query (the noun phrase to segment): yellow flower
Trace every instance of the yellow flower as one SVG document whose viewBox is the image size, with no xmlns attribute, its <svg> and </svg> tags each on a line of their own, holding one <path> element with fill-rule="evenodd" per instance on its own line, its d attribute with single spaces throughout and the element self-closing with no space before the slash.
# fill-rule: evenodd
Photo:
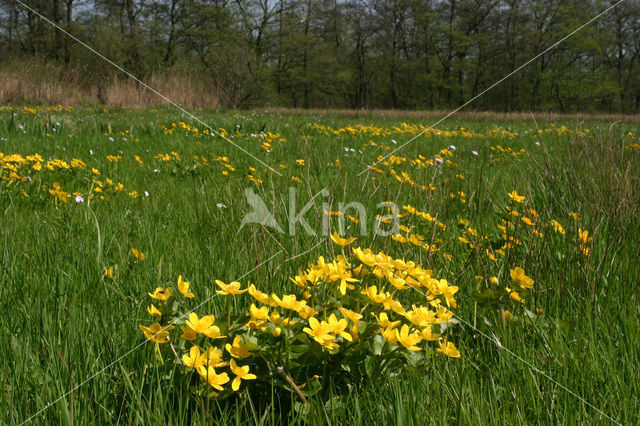
<svg viewBox="0 0 640 426">
<path fill-rule="evenodd" d="M 315 316 L 319 313 L 311 307 L 306 305 L 300 309 L 296 312 L 304 319 L 307 319 Z"/>
<path fill-rule="evenodd" d="M 388 329 L 392 329 L 398 326 L 401 322 L 402 321 L 395 321 L 391 322 L 388 318 L 387 314 L 383 312 L 384 313 L 381 313 L 379 317 L 377 316 L 376 315 L 376 319 L 381 328 Z"/>
<path fill-rule="evenodd" d="M 460 358 L 460 353 L 455 346 L 454 342 L 449 342 L 445 341 L 440 341 L 439 343 L 440 347 L 437 349 L 437 353 L 441 353 L 449 357 L 456 358 Z"/>
<path fill-rule="evenodd" d="M 503 312 L 503 316 L 505 320 L 509 320 L 509 319 L 513 318 L 513 314 L 509 311 L 508 310 L 504 310 Z"/>
<path fill-rule="evenodd" d="M 533 279 L 525 275 L 525 273 L 523 269 L 519 267 L 515 267 L 515 268 L 510 270 L 510 274 L 512 281 L 521 287 L 525 289 L 529 289 L 534 283 Z"/>
<path fill-rule="evenodd" d="M 292 294 L 290 295 L 283 295 L 281 299 L 276 295 L 272 293 L 272 297 L 277 304 L 279 306 L 285 309 L 293 310 L 299 313 L 306 305 L 306 301 L 297 301 L 296 296 Z"/>
<path fill-rule="evenodd" d="M 364 289 L 361 293 L 367 296 L 371 300 L 375 303 L 382 303 L 387 300 L 391 296 L 387 293 L 386 293 L 381 289 L 380 293 L 378 293 L 377 286 L 373 285 Z"/>
<path fill-rule="evenodd" d="M 335 314 L 331 314 L 329 318 L 327 323 L 331 332 L 337 336 L 341 336 L 348 341 L 352 341 L 352 336 L 344 331 L 348 324 L 346 319 L 342 319 L 338 320 Z"/>
<path fill-rule="evenodd" d="M 522 203 L 525 199 L 525 197 L 521 195 L 518 194 L 517 191 L 514 190 L 514 191 L 508 194 L 510 198 L 514 201 L 518 203 Z"/>
<path fill-rule="evenodd" d="M 141 251 L 138 250 L 134 248 L 131 248 L 131 252 L 134 257 L 135 258 L 141 261 L 143 261 L 146 259 L 146 255 Z"/>
<path fill-rule="evenodd" d="M 415 345 L 422 341 L 422 335 L 416 332 L 412 333 L 409 333 L 409 327 L 405 323 L 399 332 L 396 328 L 396 336 L 398 341 L 406 348 L 412 351 L 419 351 L 422 349 Z"/>
<path fill-rule="evenodd" d="M 428 341 L 435 341 L 439 339 L 440 335 L 432 332 L 432 326 L 429 325 L 422 329 L 421 334 L 423 340 Z"/>
<path fill-rule="evenodd" d="M 389 309 L 399 315 L 404 315 L 406 311 L 405 310 L 401 303 L 389 296 L 382 304 L 387 309 Z"/>
<path fill-rule="evenodd" d="M 306 333 L 316 341 L 324 346 L 326 340 L 333 340 L 333 336 L 330 335 L 331 328 L 328 323 L 324 322 L 325 321 L 320 322 L 312 316 L 309 320 L 309 324 L 310 328 L 306 327 L 302 330 Z"/>
<path fill-rule="evenodd" d="M 590 249 L 588 246 L 589 243 L 593 241 L 593 237 L 589 237 L 589 232 L 588 230 L 584 230 L 581 228 L 578 229 L 579 239 L 579 250 L 587 257 L 590 253 Z"/>
<path fill-rule="evenodd" d="M 118 274 L 118 273 L 115 269 L 114 271 L 114 266 L 110 266 L 110 267 L 105 269 L 104 274 L 105 277 L 112 279 L 117 278 Z"/>
<path fill-rule="evenodd" d="M 162 316 L 162 313 L 155 307 L 156 306 L 152 304 L 147 307 L 147 312 L 152 316 Z"/>
<path fill-rule="evenodd" d="M 181 329 L 183 333 L 180 337 L 186 340 L 191 341 L 195 340 L 197 338 L 198 334 L 189 327 L 187 326 L 180 326 Z"/>
<path fill-rule="evenodd" d="M 202 318 L 198 318 L 198 315 L 195 313 L 189 313 L 189 320 L 186 321 L 186 325 L 190 328 L 195 332 L 206 336 L 210 338 L 222 338 L 227 336 L 222 336 L 218 327 L 214 325 L 213 326 L 215 319 L 214 315 L 203 316 Z"/>
<path fill-rule="evenodd" d="M 155 293 L 148 293 L 148 294 L 151 298 L 156 299 L 161 301 L 165 301 L 169 299 L 171 296 L 171 289 L 170 287 L 165 290 L 163 287 L 157 287 L 154 292 Z"/>
<path fill-rule="evenodd" d="M 226 384 L 230 380 L 226 372 L 220 374 L 216 374 L 214 367 L 208 367 L 200 366 L 197 371 L 211 386 L 218 390 L 222 391 L 223 389 L 222 385 Z"/>
<path fill-rule="evenodd" d="M 267 294 L 260 291 L 256 288 L 254 284 L 250 284 L 247 290 L 252 297 L 258 301 L 266 305 L 273 307 L 277 306 L 277 303 Z"/>
<path fill-rule="evenodd" d="M 292 320 L 288 318 L 282 317 L 281 316 L 279 312 L 275 311 L 274 311 L 269 315 L 268 320 L 273 323 L 273 324 L 286 326 L 295 324 L 295 321 Z"/>
<path fill-rule="evenodd" d="M 362 315 L 345 308 L 341 307 L 338 307 L 338 309 L 343 316 L 347 318 L 351 321 L 355 323 L 356 323 L 364 317 Z"/>
<path fill-rule="evenodd" d="M 242 380 L 253 380 L 257 378 L 257 376 L 249 373 L 249 366 L 238 366 L 233 358 L 230 362 L 230 368 L 232 373 L 236 376 L 232 383 L 232 389 L 236 392 L 239 388 Z"/>
<path fill-rule="evenodd" d="M 348 245 L 354 242 L 356 239 L 355 237 L 347 238 L 342 238 L 336 233 L 338 232 L 334 232 L 331 236 L 331 240 L 336 244 L 343 247 Z"/>
<path fill-rule="evenodd" d="M 566 233 L 564 229 L 560 223 L 554 220 L 552 220 L 552 225 L 554 229 L 554 231 L 558 233 L 564 234 Z"/>
<path fill-rule="evenodd" d="M 438 306 L 437 319 L 442 323 L 448 323 L 450 319 L 453 315 L 453 313 L 449 311 L 445 308 L 442 306 Z"/>
<path fill-rule="evenodd" d="M 405 317 L 415 325 L 418 327 L 425 327 L 429 325 L 438 324 L 437 313 L 423 306 L 419 307 L 415 307 L 411 311 L 406 311 Z"/>
<path fill-rule="evenodd" d="M 262 320 L 267 319 L 269 315 L 268 309 L 267 305 L 260 308 L 258 308 L 252 303 L 249 309 L 249 312 L 252 320 Z"/>
<path fill-rule="evenodd" d="M 456 286 L 449 286 L 445 279 L 438 280 L 437 290 L 443 297 L 444 295 L 447 306 L 457 307 L 457 305 L 454 298 L 454 294 L 460 289 Z"/>
<path fill-rule="evenodd" d="M 228 366 L 228 363 L 224 361 L 222 356 L 223 352 L 219 348 L 215 347 L 209 347 L 202 355 L 198 362 L 202 365 L 215 368 Z"/>
<path fill-rule="evenodd" d="M 380 333 L 383 338 L 388 342 L 393 344 L 397 344 L 398 342 L 396 331 L 398 330 L 391 328 L 385 328 L 387 329 L 383 329 Z"/>
<path fill-rule="evenodd" d="M 238 359 L 242 359 L 250 357 L 252 355 L 249 349 L 249 346 L 243 343 L 241 336 L 235 336 L 234 340 L 232 345 L 227 343 L 225 347 L 227 351 L 233 357 Z"/>
<path fill-rule="evenodd" d="M 505 290 L 509 293 L 509 297 L 518 302 L 523 303 L 524 303 L 524 301 L 517 292 L 514 291 L 508 287 L 505 287 Z"/>
<path fill-rule="evenodd" d="M 141 325 L 138 326 L 143 332 L 146 338 L 154 342 L 159 343 L 166 343 L 170 341 L 169 336 L 169 331 L 175 327 L 173 326 L 163 326 L 158 323 L 154 323 L 148 327 Z"/>
<path fill-rule="evenodd" d="M 179 275 L 177 283 L 179 292 L 184 296 L 188 298 L 194 298 L 195 296 L 194 294 L 189 291 L 189 289 L 190 283 L 186 281 L 183 281 L 181 275 Z"/>
<path fill-rule="evenodd" d="M 243 290 L 240 290 L 241 284 L 235 281 L 230 283 L 231 284 L 226 284 L 219 280 L 215 280 L 215 282 L 222 290 L 217 291 L 218 294 L 223 295 L 236 295 L 241 294 L 247 291 L 247 289 Z"/>
<path fill-rule="evenodd" d="M 197 368 L 202 364 L 201 353 L 199 347 L 194 345 L 190 350 L 189 355 L 183 355 L 182 358 L 184 364 L 190 367 Z"/>
</svg>

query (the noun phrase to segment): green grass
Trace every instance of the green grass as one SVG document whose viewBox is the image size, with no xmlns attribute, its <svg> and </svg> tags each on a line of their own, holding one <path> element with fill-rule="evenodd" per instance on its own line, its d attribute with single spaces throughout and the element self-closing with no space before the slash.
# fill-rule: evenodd
<svg viewBox="0 0 640 426">
<path fill-rule="evenodd" d="M 483 136 L 421 137 L 395 154 L 411 160 L 421 155 L 429 159 L 452 144 L 456 147 L 450 160 L 459 166 L 413 167 L 409 161 L 393 169 L 408 172 L 414 182 L 437 188 L 429 192 L 396 181 L 382 164 L 383 173 L 358 174 L 378 158 L 409 139 L 411 135 L 325 135 L 308 125 L 321 124 L 337 128 L 360 123 L 390 128 L 404 121 L 396 118 L 289 115 L 259 112 L 197 113 L 215 127 L 243 133 L 233 140 L 282 174 L 278 176 L 220 138 L 197 135 L 180 129 L 166 135 L 161 126 L 184 120 L 172 109 L 100 112 L 83 109 L 71 111 L 1 111 L 0 153 L 84 160 L 87 169 L 19 172 L 31 181 L 3 180 L 0 186 L 1 231 L 0 302 L 0 423 L 18 424 L 38 413 L 31 423 L 101 423 L 170 424 L 242 423 L 437 424 L 609 423 L 604 416 L 561 387 L 565 387 L 622 424 L 640 423 L 640 300 L 640 243 L 640 149 L 626 148 L 639 141 L 637 124 L 593 122 L 536 122 L 448 121 L 444 130 L 464 128 Z M 450 336 L 462 353 L 460 360 L 430 353 L 421 367 L 399 366 L 389 375 L 356 383 L 346 392 L 328 386 L 304 408 L 292 393 L 273 387 L 270 393 L 247 392 L 222 401 L 197 396 L 182 379 L 170 349 L 162 347 L 166 365 L 156 366 L 152 343 L 127 353 L 145 340 L 137 325 L 150 323 L 147 292 L 185 276 L 201 302 L 215 293 L 215 278 L 228 282 L 252 271 L 245 279 L 267 292 L 292 291 L 289 278 L 320 256 L 333 257 L 336 248 L 321 235 L 309 236 L 299 227 L 293 236 L 255 225 L 237 230 L 249 208 L 242 193 L 250 186 L 274 207 L 275 218 L 285 230 L 289 187 L 297 188 L 297 211 L 325 187 L 334 210 L 339 202 L 363 202 L 369 215 L 369 236 L 359 236 L 356 244 L 416 261 L 459 287 L 457 317 L 477 326 L 477 330 L 456 323 Z M 526 196 L 526 207 L 537 210 L 542 237 L 524 235 L 527 226 L 518 221 L 522 243 L 494 263 L 459 242 L 461 217 L 482 235 L 496 236 L 512 190 Z M 384 213 L 376 204 L 389 199 L 438 216 L 448 229 L 435 231 L 442 241 L 436 254 L 372 234 L 374 215 Z M 504 321 L 498 312 L 475 303 L 471 297 L 492 275 L 506 281 L 513 266 L 521 266 L 536 281 L 524 306 L 509 305 L 515 318 Z M 87 201 L 94 178 L 123 183 L 125 190 Z M 62 202 L 47 192 L 56 181 L 64 191 L 82 193 L 85 203 Z M 246 136 L 260 131 L 280 133 L 287 141 L 273 143 L 273 152 L 263 152 L 260 138 Z M 319 234 L 322 228 L 322 195 L 304 217 Z M 589 230 L 594 239 L 589 257 L 578 254 L 578 227 Z M 225 317 L 227 306 L 222 298 L 214 297 L 197 311 Z M 430 239 L 435 228 L 413 215 L 401 220 Z M 235 169 L 225 176 L 216 156 L 227 156 Z M 563 224 L 566 236 L 542 227 L 553 219 Z M 512 137 L 487 137 L 496 126 L 518 134 Z M 528 364 L 524 364 L 484 336 L 493 336 Z M 181 160 L 165 163 L 154 155 L 177 152 Z M 133 246 L 147 254 L 145 262 L 134 261 L 130 251 Z M 104 269 L 117 264 L 118 278 L 104 279 Z M 499 154 L 496 145 L 525 153 L 517 156 Z M 536 129 L 557 129 L 563 124 L 571 131 L 548 131 L 536 136 Z M 247 180 L 249 173 L 263 180 L 259 187 Z M 108 162 L 106 155 L 122 155 L 120 162 Z M 463 191 L 465 202 L 448 194 Z M 279 251 L 283 251 L 271 261 L 251 271 Z M 581 213 L 577 223 L 569 215 L 570 211 Z M 207 156 L 209 166 L 193 158 Z M 345 157 L 344 146 L 357 150 Z M 548 380 L 528 365 L 554 378 Z M 353 223 L 348 235 L 357 235 Z"/>
</svg>

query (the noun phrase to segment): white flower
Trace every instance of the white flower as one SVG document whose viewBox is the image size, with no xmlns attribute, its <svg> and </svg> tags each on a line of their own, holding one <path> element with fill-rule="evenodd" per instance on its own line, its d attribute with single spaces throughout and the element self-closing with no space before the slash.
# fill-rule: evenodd
<svg viewBox="0 0 640 426">
<path fill-rule="evenodd" d="M 144 191 L 144 193 L 145 197 L 149 197 L 149 195 L 150 195 L 148 191 Z"/>
<path fill-rule="evenodd" d="M 158 169 L 154 169 L 153 172 L 156 173 L 160 173 L 160 170 Z"/>
<path fill-rule="evenodd" d="M 80 195 L 76 195 L 75 200 L 76 203 L 82 203 L 84 202 L 84 198 Z"/>
<path fill-rule="evenodd" d="M 471 152 L 474 156 L 478 156 L 478 152 L 474 150 L 475 151 L 471 151 Z"/>
<path fill-rule="evenodd" d="M 451 145 L 450 144 L 449 149 L 455 151 L 456 149 L 457 148 L 453 145 Z"/>
<path fill-rule="evenodd" d="M 390 141 L 394 144 L 397 144 L 397 141 L 393 139 Z"/>
<path fill-rule="evenodd" d="M 94 155 L 93 149 L 92 151 L 90 148 L 89 153 L 90 151 L 90 155 Z"/>
<path fill-rule="evenodd" d="M 113 137 L 109 137 L 109 139 L 112 143 L 114 140 L 114 138 Z"/>
<path fill-rule="evenodd" d="M 221 209 L 225 208 L 224 209 L 228 208 L 227 207 L 225 204 L 221 203 L 217 203 L 217 207 Z"/>
<path fill-rule="evenodd" d="M 440 158 L 435 158 L 435 161 L 439 163 L 441 163 L 444 161 Z"/>
</svg>

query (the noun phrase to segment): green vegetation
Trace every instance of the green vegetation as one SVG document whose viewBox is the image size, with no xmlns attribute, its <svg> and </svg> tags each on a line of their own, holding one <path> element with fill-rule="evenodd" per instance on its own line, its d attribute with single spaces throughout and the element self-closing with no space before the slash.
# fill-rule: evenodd
<svg viewBox="0 0 640 426">
<path fill-rule="evenodd" d="M 565 120 L 541 121 L 452 120 L 421 135 L 427 122 L 399 117 L 286 114 L 258 111 L 196 112 L 206 122 L 275 171 L 268 168 L 209 131 L 170 110 L 99 110 L 64 108 L 3 108 L 0 112 L 0 207 L 1 211 L 0 320 L 0 423 L 63 423 L 208 424 L 249 423 L 436 424 L 608 423 L 607 419 L 578 396 L 623 425 L 640 423 L 639 328 L 640 143 L 637 123 Z M 413 260 L 457 288 L 452 321 L 441 333 L 460 350 L 460 359 L 437 353 L 438 342 L 420 342 L 421 350 L 393 358 L 384 366 L 335 362 L 326 346 L 315 347 L 328 366 L 314 377 L 304 368 L 289 373 L 310 401 L 305 405 L 282 377 L 250 367 L 258 379 L 242 382 L 238 392 L 230 391 L 233 374 L 219 398 L 209 394 L 208 385 L 182 363 L 191 346 L 179 337 L 183 318 L 170 333 L 174 346 L 149 342 L 138 327 L 157 321 L 146 311 L 156 287 L 171 287 L 184 313 L 214 314 L 223 332 L 227 315 L 240 318 L 254 301 L 247 295 L 213 297 L 220 288 L 214 281 L 252 283 L 265 294 L 303 294 L 290 279 L 324 256 L 328 263 L 343 250 L 321 231 L 327 205 L 331 213 L 331 232 L 338 231 L 339 203 L 359 202 L 366 208 L 368 236 L 360 234 L 353 209 L 345 212 L 347 229 L 340 235 L 357 238 L 350 246 L 382 251 L 395 259 Z M 243 217 L 252 210 L 244 197 L 249 187 L 264 200 L 285 233 L 251 222 L 239 230 Z M 389 214 L 379 203 L 392 201 L 400 208 L 401 237 L 374 234 L 376 216 Z M 289 236 L 289 188 L 295 188 L 297 213 L 312 199 L 305 218 L 317 235 L 309 235 L 299 224 Z M 195 299 L 185 299 L 178 291 L 178 276 L 189 282 Z M 518 289 L 522 304 L 504 288 Z M 398 151 L 392 151 L 416 135 L 416 139 Z M 409 321 L 390 311 L 391 320 Z M 362 318 L 376 329 L 376 318 Z M 369 335 L 358 335 L 364 347 Z"/>
</svg>

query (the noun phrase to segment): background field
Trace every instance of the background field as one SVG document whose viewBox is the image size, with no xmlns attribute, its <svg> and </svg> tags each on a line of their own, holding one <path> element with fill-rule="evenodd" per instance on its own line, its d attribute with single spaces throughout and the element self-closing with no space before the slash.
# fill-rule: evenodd
<svg viewBox="0 0 640 426">
<path fill-rule="evenodd" d="M 201 301 L 215 292 L 214 280 L 233 281 L 280 251 L 277 257 L 244 277 L 265 291 L 293 291 L 289 278 L 320 256 L 333 257 L 334 245 L 322 235 L 309 236 L 299 227 L 293 237 L 254 224 L 237 231 L 249 208 L 242 194 L 251 186 L 271 206 L 278 222 L 286 228 L 289 187 L 296 188 L 298 209 L 326 187 L 331 197 L 317 199 L 305 217 L 319 234 L 323 217 L 322 202 L 361 202 L 367 207 L 369 236 L 359 236 L 356 244 L 414 260 L 460 287 L 458 316 L 478 328 L 457 324 L 450 334 L 463 355 L 459 360 L 428 352 L 424 365 L 398 367 L 392 375 L 365 380 L 346 393 L 324 392 L 311 399 L 309 410 L 295 409 L 295 395 L 274 390 L 270 395 L 248 393 L 220 402 L 193 395 L 176 376 L 177 365 L 170 362 L 159 368 L 153 364 L 153 345 L 144 345 L 33 419 L 33 423 L 96 423 L 175 424 L 300 422 L 354 424 L 608 423 L 602 415 L 483 336 L 494 336 L 501 344 L 620 423 L 640 423 L 639 325 L 640 251 L 640 150 L 637 122 L 563 118 L 485 117 L 454 119 L 421 136 L 368 173 L 357 175 L 369 165 L 418 133 L 430 120 L 393 114 L 288 113 L 281 111 L 197 111 L 198 116 L 282 175 L 277 174 L 175 110 L 108 110 L 4 107 L 0 112 L 1 209 L 0 332 L 0 423 L 19 424 L 145 340 L 137 324 L 149 324 L 147 292 L 159 285 L 174 285 L 179 274 L 188 279 Z M 534 227 L 517 221 L 520 244 L 494 261 L 458 239 L 470 236 L 459 220 L 464 219 L 482 236 L 500 237 L 498 226 L 514 203 L 506 195 L 515 189 L 527 198 L 521 212 L 535 208 Z M 436 252 L 373 235 L 375 215 L 383 212 L 377 204 L 388 200 L 428 212 L 447 226 L 439 229 L 410 214 L 401 222 L 440 242 Z M 510 267 L 522 266 L 536 282 L 523 306 L 510 305 L 513 318 L 505 320 L 500 311 L 479 306 L 470 297 L 494 276 L 507 280 Z M 223 316 L 227 305 L 215 297 L 201 310 Z M 579 250 L 578 228 L 590 231 L 589 256 Z M 561 222 L 567 234 L 554 233 L 550 220 Z M 145 261 L 135 260 L 130 248 L 145 252 Z M 117 278 L 104 277 L 105 268 L 117 269 Z M 348 235 L 357 236 L 356 225 L 348 221 Z M 42 161 L 25 159 L 38 153 Z"/>
</svg>

